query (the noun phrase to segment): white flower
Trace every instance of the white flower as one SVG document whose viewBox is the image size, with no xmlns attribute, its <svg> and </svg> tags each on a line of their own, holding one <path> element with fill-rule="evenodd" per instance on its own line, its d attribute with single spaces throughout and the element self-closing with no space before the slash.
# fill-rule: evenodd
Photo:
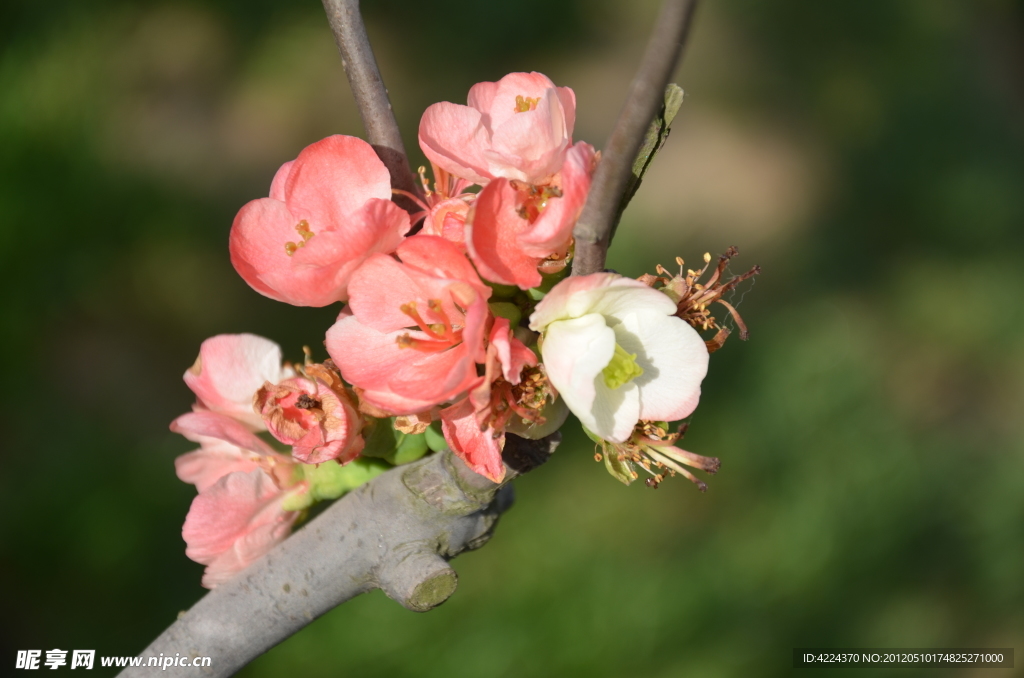
<svg viewBox="0 0 1024 678">
<path fill-rule="evenodd" d="M 699 403 L 700 385 L 707 371 L 709 354 L 702 338 L 689 324 L 675 316 L 676 305 L 668 296 L 637 281 L 607 272 L 564 279 L 538 304 L 530 319 L 530 328 L 543 334 L 540 349 L 549 380 L 584 426 L 599 437 L 615 443 L 627 440 L 639 420 L 673 421 L 688 417 Z"/>
</svg>

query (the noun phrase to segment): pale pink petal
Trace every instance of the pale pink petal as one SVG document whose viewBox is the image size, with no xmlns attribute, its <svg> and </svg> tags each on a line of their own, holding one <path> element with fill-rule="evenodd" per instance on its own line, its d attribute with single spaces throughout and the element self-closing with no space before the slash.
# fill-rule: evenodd
<svg viewBox="0 0 1024 678">
<path fill-rule="evenodd" d="M 486 124 L 492 132 L 516 116 L 521 115 L 517 110 L 517 95 L 527 99 L 541 99 L 551 90 L 555 88 L 554 83 L 545 75 L 536 72 L 528 73 L 518 72 L 508 74 L 495 83 L 479 83 L 470 90 L 469 105 L 479 109 L 486 117 Z M 481 87 L 492 84 L 494 87 Z"/>
<path fill-rule="evenodd" d="M 534 184 L 545 183 L 560 170 L 569 141 L 565 126 L 564 113 L 555 89 L 549 89 L 543 94 L 535 109 L 516 113 L 500 123 L 493 126 L 490 148 L 483 153 L 488 162 L 489 174 Z"/>
<path fill-rule="evenodd" d="M 468 106 L 462 106 L 448 102 L 432 104 L 424 113 L 419 126 L 419 141 L 421 149 L 430 161 L 453 175 L 484 185 L 491 178 L 487 173 L 487 164 L 480 152 L 489 144 L 488 132 L 483 123 L 480 111 Z"/>
<path fill-rule="evenodd" d="M 214 484 L 222 477 L 236 471 L 248 472 L 259 468 L 259 464 L 252 452 L 244 451 L 226 442 L 211 438 L 205 438 L 200 449 L 181 455 L 175 459 L 175 468 L 177 477 L 184 482 L 194 484 L 200 493 Z"/>
<path fill-rule="evenodd" d="M 267 381 L 274 383 L 290 375 L 290 371 L 283 370 L 281 351 L 279 345 L 268 339 L 250 334 L 225 334 L 212 337 L 203 342 L 196 363 L 186 371 L 183 377 L 186 384 L 198 397 L 202 406 L 210 410 L 231 416 L 257 429 L 262 429 L 262 421 L 252 408 L 253 395 Z"/>
<path fill-rule="evenodd" d="M 537 305 L 530 318 L 530 329 L 541 332 L 550 323 L 560 319 L 575 318 L 592 313 L 599 313 L 616 317 L 639 308 L 647 308 L 669 315 L 675 313 L 675 305 L 668 296 L 636 280 L 623 277 L 613 273 L 596 273 L 585 276 L 575 276 L 567 278 L 557 284 Z"/>
<path fill-rule="evenodd" d="M 274 453 L 272 448 L 249 429 L 237 420 L 222 414 L 206 411 L 198 411 L 181 415 L 171 423 L 170 428 L 173 432 L 179 433 L 194 442 L 202 442 L 203 438 L 215 438 L 226 442 L 237 447 L 263 455 L 269 455 Z"/>
<path fill-rule="evenodd" d="M 236 472 L 227 475 L 194 499 L 183 527 L 182 535 L 187 544 L 186 555 L 197 562 L 208 564 L 233 546 L 235 542 L 259 526 L 274 522 L 285 512 L 280 509 L 281 492 L 271 477 L 261 470 L 254 470 L 246 473 Z"/>
<path fill-rule="evenodd" d="M 474 415 L 474 409 L 468 399 L 463 399 L 456 404 L 441 411 L 443 434 L 453 452 L 463 460 L 475 472 L 497 483 L 503 480 L 505 473 L 505 468 L 501 458 L 501 453 L 504 443 L 504 433 L 495 437 L 495 432 L 489 428 L 482 431 Z"/>
</svg>

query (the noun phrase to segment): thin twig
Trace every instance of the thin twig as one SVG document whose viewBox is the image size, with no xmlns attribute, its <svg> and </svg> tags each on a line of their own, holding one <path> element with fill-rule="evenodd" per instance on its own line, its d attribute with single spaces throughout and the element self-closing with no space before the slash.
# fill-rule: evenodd
<svg viewBox="0 0 1024 678">
<path fill-rule="evenodd" d="M 410 168 L 399 128 L 392 109 L 388 94 L 374 56 L 359 9 L 359 0 L 321 0 L 340 52 L 348 80 L 360 113 L 369 142 L 390 172 L 392 188 L 422 196 L 422 190 Z M 402 198 L 398 201 L 405 207 L 415 207 L 407 199 Z"/>
<path fill-rule="evenodd" d="M 635 157 L 650 123 L 663 104 L 665 88 L 676 68 L 691 22 L 696 0 L 664 0 L 639 68 L 634 78 L 625 104 L 602 153 L 602 159 L 595 172 L 588 198 L 574 231 L 575 251 L 573 275 L 586 275 L 603 269 L 618 208 L 630 178 Z"/>
</svg>

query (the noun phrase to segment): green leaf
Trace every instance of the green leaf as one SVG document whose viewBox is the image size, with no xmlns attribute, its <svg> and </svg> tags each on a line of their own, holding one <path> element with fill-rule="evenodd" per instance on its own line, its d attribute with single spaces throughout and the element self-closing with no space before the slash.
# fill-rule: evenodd
<svg viewBox="0 0 1024 678">
<path fill-rule="evenodd" d="M 641 185 L 643 177 L 649 168 L 655 156 L 669 136 L 671 125 L 681 106 L 684 98 L 683 90 L 673 82 L 666 87 L 663 106 L 650 125 L 634 162 L 632 174 L 619 205 L 613 224 L 610 238 L 613 238 L 623 213 Z"/>
</svg>

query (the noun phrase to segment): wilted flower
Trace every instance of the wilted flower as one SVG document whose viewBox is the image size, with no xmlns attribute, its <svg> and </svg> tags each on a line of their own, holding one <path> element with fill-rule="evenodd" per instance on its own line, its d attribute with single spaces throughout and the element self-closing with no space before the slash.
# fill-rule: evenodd
<svg viewBox="0 0 1024 678">
<path fill-rule="evenodd" d="M 292 447 L 293 456 L 303 462 L 313 464 L 335 459 L 343 463 L 355 458 L 363 448 L 364 442 L 361 432 L 363 421 L 339 375 L 327 366 L 318 364 L 306 364 L 301 370 L 303 376 L 291 378 L 276 384 L 266 382 L 256 393 L 252 406 L 260 413 L 269 431 L 278 440 Z"/>
</svg>

